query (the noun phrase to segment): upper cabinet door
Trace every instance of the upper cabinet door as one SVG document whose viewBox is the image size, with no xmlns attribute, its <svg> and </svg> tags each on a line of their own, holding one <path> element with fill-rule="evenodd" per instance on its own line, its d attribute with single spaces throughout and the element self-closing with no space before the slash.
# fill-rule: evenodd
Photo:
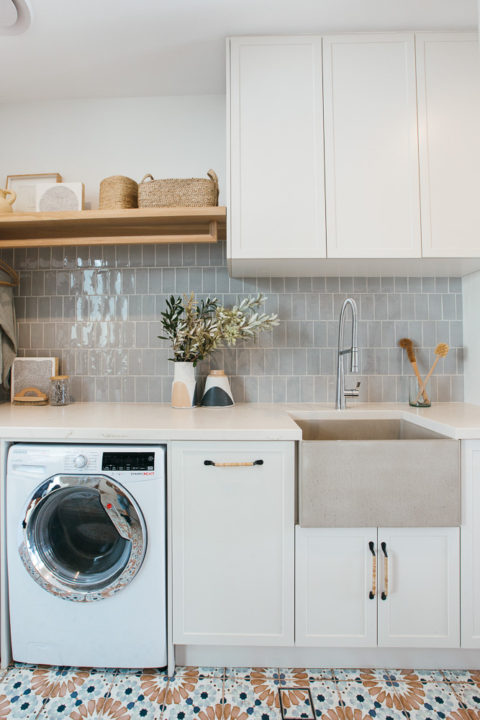
<svg viewBox="0 0 480 720">
<path fill-rule="evenodd" d="M 230 38 L 230 74 L 229 100 L 230 166 L 227 173 L 230 181 L 229 226 L 229 258 L 297 258 L 326 257 L 324 205 L 322 84 L 321 63 L 321 38 L 309 37 Z"/>
<path fill-rule="evenodd" d="M 414 36 L 409 33 L 331 35 L 323 40 L 323 66 L 324 78 L 327 250 L 328 258 L 386 258 L 419 257 L 421 252 Z"/>
<path fill-rule="evenodd" d="M 435 33 L 418 33 L 416 39 L 420 157 L 422 232 L 423 255 L 427 257 L 472 257 L 480 255 L 480 204 L 479 200 L 480 172 L 480 62 L 476 35 L 468 33 L 439 34 Z"/>
</svg>

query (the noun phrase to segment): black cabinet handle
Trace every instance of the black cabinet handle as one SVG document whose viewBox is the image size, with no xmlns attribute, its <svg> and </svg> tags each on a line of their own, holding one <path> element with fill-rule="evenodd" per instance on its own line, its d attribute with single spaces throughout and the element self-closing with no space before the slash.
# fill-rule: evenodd
<svg viewBox="0 0 480 720">
<path fill-rule="evenodd" d="M 369 541 L 369 548 L 372 554 L 372 582 L 371 589 L 369 593 L 369 599 L 375 599 L 377 590 L 376 586 L 377 580 L 377 558 L 375 552 L 375 545 L 373 541 Z"/>
<path fill-rule="evenodd" d="M 384 589 L 381 594 L 381 599 L 386 600 L 388 596 L 389 590 L 389 568 L 387 548 L 386 542 L 381 542 L 381 548 L 383 552 L 384 556 Z"/>
</svg>

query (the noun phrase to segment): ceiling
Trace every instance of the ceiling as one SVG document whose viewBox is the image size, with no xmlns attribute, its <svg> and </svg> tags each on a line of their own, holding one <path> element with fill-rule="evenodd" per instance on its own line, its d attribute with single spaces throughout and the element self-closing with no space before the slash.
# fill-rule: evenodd
<svg viewBox="0 0 480 720">
<path fill-rule="evenodd" d="M 474 29 L 477 23 L 477 0 L 30 0 L 33 13 L 31 27 L 22 35 L 0 36 L 0 101 L 81 97 L 113 97 L 221 93 L 225 91 L 224 38 L 229 35 L 252 34 L 286 34 L 405 29 Z"/>
</svg>

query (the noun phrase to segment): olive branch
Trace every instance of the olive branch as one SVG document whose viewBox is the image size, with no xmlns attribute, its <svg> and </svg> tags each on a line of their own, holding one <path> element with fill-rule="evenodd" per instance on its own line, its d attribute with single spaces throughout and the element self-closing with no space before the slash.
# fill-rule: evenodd
<svg viewBox="0 0 480 720">
<path fill-rule="evenodd" d="M 176 297 L 172 295 L 166 302 L 167 310 L 161 313 L 161 321 L 165 334 L 157 337 L 172 342 L 173 356 L 170 360 L 178 362 L 193 362 L 194 366 L 221 345 L 234 346 L 238 340 L 252 338 L 261 332 L 279 324 L 278 316 L 274 313 L 268 314 L 260 312 L 258 308 L 266 303 L 266 297 L 260 293 L 256 297 L 244 298 L 238 305 L 228 308 L 220 304 L 216 297 L 197 301 L 193 292 L 190 296 Z"/>
</svg>

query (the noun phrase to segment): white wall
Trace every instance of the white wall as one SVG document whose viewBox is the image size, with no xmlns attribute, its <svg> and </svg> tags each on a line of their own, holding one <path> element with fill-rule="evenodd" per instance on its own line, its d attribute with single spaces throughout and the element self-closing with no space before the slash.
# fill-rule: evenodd
<svg viewBox="0 0 480 720">
<path fill-rule="evenodd" d="M 65 181 L 80 181 L 85 183 L 87 208 L 98 208 L 98 192 L 100 180 L 110 175 L 123 174 L 139 181 L 147 172 L 157 177 L 203 177 L 211 167 L 217 172 L 220 182 L 220 204 L 225 204 L 225 96 L 221 95 L 137 98 L 92 99 L 0 104 L 0 187 L 4 186 L 6 175 L 26 173 L 59 172 Z"/>
<path fill-rule="evenodd" d="M 463 319 L 464 357 L 464 396 L 465 402 L 480 404 L 480 272 L 463 277 Z"/>
</svg>

